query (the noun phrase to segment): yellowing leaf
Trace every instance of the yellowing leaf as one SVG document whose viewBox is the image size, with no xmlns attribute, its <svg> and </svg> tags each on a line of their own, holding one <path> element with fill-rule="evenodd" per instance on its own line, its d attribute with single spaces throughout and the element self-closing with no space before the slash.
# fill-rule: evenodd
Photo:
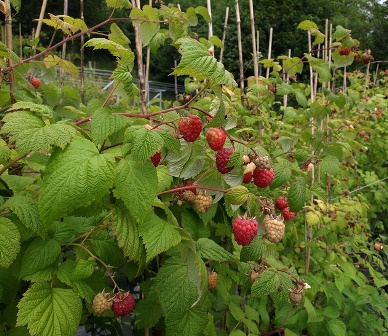
<svg viewBox="0 0 388 336">
<path fill-rule="evenodd" d="M 310 211 L 306 213 L 306 220 L 308 225 L 312 226 L 320 223 L 320 217 L 316 212 Z"/>
</svg>

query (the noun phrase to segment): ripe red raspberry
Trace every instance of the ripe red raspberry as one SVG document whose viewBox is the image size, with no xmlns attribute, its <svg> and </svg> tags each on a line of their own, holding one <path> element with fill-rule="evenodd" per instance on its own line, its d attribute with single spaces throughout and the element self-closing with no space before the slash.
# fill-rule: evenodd
<svg viewBox="0 0 388 336">
<path fill-rule="evenodd" d="M 211 128 L 207 131 L 206 135 L 206 139 L 211 149 L 215 150 L 216 151 L 220 150 L 224 145 L 226 138 L 226 134 L 224 130 L 217 128 Z"/>
<path fill-rule="evenodd" d="M 282 210 L 287 207 L 288 207 L 288 203 L 286 198 L 283 196 L 281 196 L 277 198 L 275 203 L 276 207 L 278 210 Z"/>
<path fill-rule="evenodd" d="M 112 308 L 112 301 L 109 294 L 103 291 L 95 295 L 92 306 L 94 311 L 98 314 L 102 314 L 108 311 Z"/>
<path fill-rule="evenodd" d="M 157 167 L 159 165 L 161 158 L 161 154 L 160 152 L 156 152 L 155 154 L 151 156 L 151 160 L 154 166 Z"/>
<path fill-rule="evenodd" d="M 289 209 L 289 207 L 287 207 L 282 210 L 282 214 L 285 221 L 289 221 L 290 220 L 297 215 L 297 213 L 291 212 Z"/>
<path fill-rule="evenodd" d="M 258 225 L 257 221 L 253 218 L 247 217 L 245 214 L 244 216 L 240 216 L 234 219 L 232 223 L 232 226 L 235 239 L 238 244 L 244 246 L 249 245 L 253 239 L 257 234 L 258 230 Z"/>
<path fill-rule="evenodd" d="M 133 309 L 135 305 L 135 300 L 133 296 L 130 292 L 118 292 L 113 298 L 112 310 L 116 316 L 125 316 L 129 314 Z"/>
<path fill-rule="evenodd" d="M 194 142 L 199 136 L 201 132 L 202 128 L 202 120 L 196 115 L 188 115 L 187 117 L 183 117 L 179 119 L 178 126 L 178 128 L 180 132 L 184 139 L 188 142 Z"/>
<path fill-rule="evenodd" d="M 218 280 L 218 273 L 214 271 L 213 271 L 209 273 L 208 278 L 208 287 L 211 288 L 216 288 Z"/>
<path fill-rule="evenodd" d="M 217 169 L 220 173 L 224 174 L 229 172 L 234 168 L 232 167 L 226 167 L 230 158 L 231 157 L 233 153 L 233 149 L 231 148 L 223 148 L 219 150 L 216 155 L 216 161 Z"/>
<path fill-rule="evenodd" d="M 260 188 L 264 188 L 268 186 L 273 183 L 274 177 L 274 171 L 271 167 L 271 169 L 256 169 L 253 173 L 254 184 Z"/>
<path fill-rule="evenodd" d="M 213 201 L 212 197 L 210 195 L 200 194 L 198 195 L 196 195 L 196 196 L 193 203 L 194 205 L 194 209 L 199 213 L 204 213 L 208 211 L 211 208 Z"/>
<path fill-rule="evenodd" d="M 40 85 L 40 79 L 36 78 L 37 77 L 33 77 L 30 79 L 30 83 L 37 89 L 39 89 Z"/>
<path fill-rule="evenodd" d="M 339 55 L 349 55 L 351 51 L 351 48 L 340 48 L 339 51 Z"/>
<path fill-rule="evenodd" d="M 249 172 L 250 173 L 246 173 L 244 174 L 243 183 L 247 184 L 251 182 L 253 175 L 253 173 Z"/>
</svg>

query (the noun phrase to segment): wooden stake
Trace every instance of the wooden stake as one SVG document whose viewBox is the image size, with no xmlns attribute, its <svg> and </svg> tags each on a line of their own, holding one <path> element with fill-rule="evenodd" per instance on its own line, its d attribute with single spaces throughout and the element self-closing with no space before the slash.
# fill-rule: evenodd
<svg viewBox="0 0 388 336">
<path fill-rule="evenodd" d="M 81 35 L 80 42 L 81 40 L 80 60 L 80 74 L 81 92 L 81 100 L 84 104 L 85 102 L 85 82 L 84 63 L 84 35 Z M 84 20 L 84 0 L 80 0 L 80 16 L 81 20 Z"/>
<path fill-rule="evenodd" d="M 149 77 L 150 59 L 151 51 L 149 46 L 147 46 L 146 62 L 145 77 L 145 98 L 147 102 L 148 102 L 150 98 L 149 95 Z M 149 6 L 152 7 L 152 0 L 149 0 Z"/>
<path fill-rule="evenodd" d="M 212 19 L 211 2 L 211 0 L 207 0 L 207 9 L 211 20 L 210 21 L 208 25 L 208 38 L 209 40 L 211 36 L 213 36 Z"/>
<path fill-rule="evenodd" d="M 141 114 L 145 114 L 147 113 L 146 106 L 146 90 L 144 74 L 143 66 L 143 62 L 142 43 L 139 34 L 138 26 L 134 26 L 136 49 L 137 62 L 139 82 L 140 98 L 140 112 Z M 140 8 L 140 1 L 138 0 L 132 0 L 132 7 L 135 8 Z"/>
<path fill-rule="evenodd" d="M 62 55 L 61 55 L 62 60 L 65 60 L 66 58 L 66 51 L 67 43 L 64 43 L 62 46 Z M 60 80 L 62 87 L 64 84 L 65 78 L 65 74 L 63 69 L 61 67 L 60 72 Z M 64 0 L 64 7 L 63 14 L 66 15 L 68 14 L 68 0 Z M 68 36 L 64 35 L 64 39 Z"/>
<path fill-rule="evenodd" d="M 271 26 L 270 31 L 269 41 L 268 54 L 268 59 L 271 59 L 272 55 L 272 47 L 273 33 L 273 29 Z M 268 80 L 270 72 L 270 68 L 267 68 L 266 77 Z"/>
<path fill-rule="evenodd" d="M 241 27 L 241 23 L 239 7 L 239 1 L 235 0 L 236 16 L 237 31 L 238 45 L 239 60 L 240 80 L 241 100 L 242 104 L 244 104 L 244 70 L 243 65 L 242 46 Z"/>
<path fill-rule="evenodd" d="M 42 21 L 44 17 L 47 4 L 47 0 L 43 0 L 42 3 L 41 9 L 38 22 L 37 24 L 37 28 L 36 29 L 34 39 L 38 38 L 40 35 L 42 25 Z M 36 46 L 34 46 L 34 49 L 36 49 Z"/>
<path fill-rule="evenodd" d="M 254 0 L 249 0 L 250 14 L 252 41 L 253 59 L 254 71 L 255 83 L 258 84 L 258 67 L 257 52 L 256 41 L 256 37 L 255 33 L 256 33 L 254 16 L 253 1 Z"/>
<path fill-rule="evenodd" d="M 5 35 L 6 45 L 9 50 L 13 51 L 12 26 L 12 16 L 11 9 L 10 0 L 5 0 L 4 5 L 5 3 L 5 20 L 4 18 L 5 26 Z M 14 71 L 12 67 L 14 62 L 10 59 L 8 59 L 8 66 L 10 67 L 9 76 L 10 90 L 10 94 L 11 102 L 14 103 L 15 101 L 14 97 L 15 91 L 15 82 Z"/>
<path fill-rule="evenodd" d="M 225 49 L 225 45 L 226 33 L 228 24 L 229 8 L 230 7 L 226 7 L 225 19 L 224 24 L 223 30 L 222 41 L 223 47 L 220 52 L 219 62 L 222 62 L 223 58 L 223 53 Z"/>
</svg>

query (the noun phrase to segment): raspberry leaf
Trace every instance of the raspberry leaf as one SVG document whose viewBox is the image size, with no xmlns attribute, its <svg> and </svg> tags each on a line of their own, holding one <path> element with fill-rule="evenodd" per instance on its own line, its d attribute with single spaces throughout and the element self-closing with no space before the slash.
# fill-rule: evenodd
<svg viewBox="0 0 388 336">
<path fill-rule="evenodd" d="M 95 201 L 100 199 L 107 194 L 113 183 L 114 169 L 114 158 L 105 154 L 100 154 L 94 144 L 87 140 L 76 136 L 64 151 L 55 150 L 46 168 L 39 199 L 39 207 L 41 218 L 45 224 L 49 224 L 54 220 L 69 213 L 82 206 L 86 206 Z"/>
<path fill-rule="evenodd" d="M 236 86 L 237 84 L 230 73 L 226 71 L 222 63 L 218 62 L 214 57 L 210 55 L 207 47 L 195 39 L 184 37 L 179 39 L 176 43 L 180 45 L 179 51 L 182 55 L 181 61 L 175 69 L 173 73 L 179 76 L 184 75 L 188 75 L 194 77 L 198 80 L 209 79 L 212 86 L 221 85 L 223 84 L 231 86 Z"/>
<path fill-rule="evenodd" d="M 216 127 L 223 126 L 225 122 L 225 113 L 226 111 L 225 106 L 222 100 L 220 100 L 219 108 L 218 109 L 215 115 L 210 122 L 209 121 L 208 127 Z"/>
<path fill-rule="evenodd" d="M 149 160 L 152 155 L 161 150 L 163 146 L 163 139 L 159 131 L 155 130 L 148 130 L 144 127 L 140 127 L 134 130 L 130 128 L 126 131 L 125 135 L 125 139 L 131 141 L 133 145 L 132 148 L 132 154 L 138 163 L 142 164 L 148 160 Z"/>
<path fill-rule="evenodd" d="M 228 261 L 233 259 L 233 255 L 227 251 L 215 242 L 213 240 L 206 238 L 201 238 L 196 242 L 196 246 L 199 253 L 201 257 L 207 260 L 222 261 Z"/>
<path fill-rule="evenodd" d="M 49 266 L 53 265 L 57 260 L 59 256 L 61 251 L 61 246 L 55 239 L 45 240 L 37 238 L 30 243 L 25 252 L 22 259 L 20 274 L 20 278 L 25 278 L 30 276 L 39 271 L 43 270 Z"/>
<path fill-rule="evenodd" d="M 346 327 L 345 323 L 338 319 L 331 319 L 327 321 L 327 323 L 328 329 L 332 332 L 334 336 L 338 336 L 345 335 L 347 334 Z"/>
<path fill-rule="evenodd" d="M 138 26 L 138 29 L 141 41 L 142 41 L 144 46 L 148 45 L 153 37 L 158 32 L 160 28 L 160 24 L 158 22 L 159 18 L 156 10 L 148 5 L 144 5 L 142 10 L 138 8 L 133 8 L 130 14 L 130 18 L 134 19 L 133 24 L 134 26 Z"/>
<path fill-rule="evenodd" d="M 147 256 L 146 260 L 147 262 L 151 260 L 160 253 L 164 252 L 176 245 L 181 241 L 181 237 L 178 231 L 176 226 L 172 225 L 159 217 L 152 212 L 139 226 L 139 230 L 146 248 Z"/>
<path fill-rule="evenodd" d="M 277 273 L 270 269 L 266 270 L 265 270 L 261 273 L 260 273 L 258 277 L 253 284 L 251 289 L 252 293 L 255 297 L 260 297 L 273 293 L 277 291 L 280 285 L 280 281 L 279 277 Z"/>
<path fill-rule="evenodd" d="M 53 119 L 54 115 L 54 113 L 50 107 L 45 105 L 37 104 L 30 102 L 21 101 L 12 105 L 7 111 L 10 112 L 18 111 L 22 110 L 29 111 L 33 112 L 33 115 L 37 115 L 43 117 L 47 117 L 51 119 Z M 3 120 L 4 122 L 4 117 Z"/>
<path fill-rule="evenodd" d="M 152 328 L 157 324 L 161 317 L 162 313 L 162 309 L 158 301 L 153 298 L 154 297 L 149 297 L 138 301 L 135 307 L 134 312 L 136 316 L 136 327 L 141 328 Z"/>
<path fill-rule="evenodd" d="M 157 168 L 158 189 L 158 192 L 161 192 L 170 189 L 173 181 L 173 178 L 170 174 L 168 168 L 164 165 L 159 165 Z"/>
<path fill-rule="evenodd" d="M 244 262 L 246 262 L 260 259 L 261 258 L 266 247 L 261 237 L 255 237 L 248 246 L 243 246 L 243 247 L 240 254 L 240 260 Z"/>
<path fill-rule="evenodd" d="M 320 161 L 321 172 L 324 173 L 332 174 L 333 175 L 337 175 L 339 171 L 340 167 L 340 163 L 337 157 L 331 155 L 327 155 L 323 157 L 322 161 Z"/>
<path fill-rule="evenodd" d="M 11 134 L 10 139 L 15 142 L 20 153 L 27 153 L 31 151 L 38 151 L 42 149 L 49 151 L 55 146 L 59 147 L 63 149 L 71 140 L 76 135 L 76 129 L 72 126 L 64 123 L 46 124 L 42 118 L 29 111 L 18 111 L 20 112 L 7 114 L 3 119 L 4 124 L 1 131 L 3 133 Z"/>
<path fill-rule="evenodd" d="M 132 157 L 128 157 L 122 160 L 121 160 L 117 167 L 115 185 L 119 194 L 119 196 L 123 201 L 133 217 L 137 220 L 144 219 L 147 214 L 152 211 L 152 204 L 157 192 L 157 178 L 156 169 L 150 161 L 145 163 L 144 165 L 139 165 Z"/>
<path fill-rule="evenodd" d="M 45 230 L 39 215 L 38 205 L 35 200 L 25 196 L 20 195 L 16 195 L 16 196 L 9 198 L 4 204 L 2 208 L 8 208 L 14 212 L 18 217 L 20 221 L 24 224 L 24 226 L 30 229 L 42 237 L 43 237 Z"/>
<path fill-rule="evenodd" d="M 92 138 L 94 143 L 100 144 L 110 136 L 127 126 L 128 126 L 128 118 L 123 116 L 117 115 L 112 114 L 112 111 L 107 107 L 97 109 L 92 118 L 91 123 L 91 132 Z"/>
<path fill-rule="evenodd" d="M 197 142 L 189 143 L 182 141 L 181 144 L 181 148 L 179 153 L 174 153 L 170 152 L 167 156 L 168 167 L 171 175 L 175 177 L 179 177 L 183 179 L 189 179 L 194 177 L 200 173 L 204 166 L 206 154 L 206 152 L 203 145 Z"/>
<path fill-rule="evenodd" d="M 211 234 L 209 226 L 205 226 L 202 221 L 198 221 L 198 216 L 192 212 L 186 209 L 183 209 L 181 215 L 183 228 L 189 232 L 193 240 L 197 240 L 200 238 L 208 238 Z"/>
<path fill-rule="evenodd" d="M 106 0 L 106 3 L 108 7 L 117 8 L 131 8 L 131 4 L 129 0 Z"/>
<path fill-rule="evenodd" d="M 291 186 L 289 190 L 287 198 L 290 210 L 290 211 L 295 212 L 297 212 L 301 210 L 304 205 L 306 196 L 306 182 L 304 178 L 302 177 L 297 177 Z"/>
<path fill-rule="evenodd" d="M 8 219 L 4 217 L 1 217 L 0 220 L 0 266 L 4 268 L 8 268 L 16 258 L 20 250 L 20 234 L 18 230 L 16 225 Z"/>
<path fill-rule="evenodd" d="M 175 315 L 166 317 L 166 327 L 167 335 L 172 336 L 183 336 L 181 335 L 190 336 L 195 336 L 202 335 L 207 322 L 207 312 L 206 308 L 195 307 L 183 311 Z"/>
<path fill-rule="evenodd" d="M 144 251 L 144 247 L 141 240 L 139 232 L 138 225 L 127 209 L 121 203 L 115 206 L 113 225 L 113 231 L 115 234 L 119 245 L 122 249 L 125 256 L 127 256 L 131 259 L 136 261 L 140 261 L 143 259 Z"/>
<path fill-rule="evenodd" d="M 78 327 L 81 318 L 82 306 L 81 300 L 77 294 L 70 289 L 58 288 L 52 288 L 48 282 L 40 282 L 32 285 L 26 292 L 18 305 L 19 309 L 17 319 L 17 326 L 27 325 L 31 335 L 50 336 L 56 334 L 64 336 L 70 336 L 74 335 Z"/>
<path fill-rule="evenodd" d="M 292 175 L 292 164 L 287 160 L 279 159 L 279 161 L 272 166 L 275 173 L 275 176 L 273 181 L 270 187 L 272 189 L 278 188 L 284 184 L 289 181 Z"/>
</svg>

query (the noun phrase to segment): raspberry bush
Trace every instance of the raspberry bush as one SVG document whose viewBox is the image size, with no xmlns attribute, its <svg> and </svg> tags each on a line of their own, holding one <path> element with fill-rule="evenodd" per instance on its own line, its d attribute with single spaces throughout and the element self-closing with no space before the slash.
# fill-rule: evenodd
<svg viewBox="0 0 388 336">
<path fill-rule="evenodd" d="M 312 21 L 303 21 L 298 28 L 312 35 L 311 51 L 300 57 L 279 56 L 273 59 L 260 59 L 262 66 L 271 70 L 268 77 L 248 78 L 246 90 L 241 91 L 233 77 L 214 56 L 222 45 L 218 39 L 193 38 L 198 17 L 210 22 L 209 14 L 203 6 L 182 11 L 173 6 L 130 8 L 129 1 L 107 1 L 107 5 L 129 13 L 125 18 L 111 17 L 97 26 L 88 28 L 82 20 L 53 15 L 43 22 L 64 35 L 64 41 L 22 59 L 1 44 L 2 118 L 0 149 L 1 205 L 0 228 L 0 335 L 72 336 L 81 323 L 93 330 L 108 330 L 113 334 L 125 334 L 124 327 L 130 324 L 135 334 L 178 336 L 251 335 L 383 335 L 387 332 L 388 306 L 385 256 L 387 199 L 386 176 L 387 88 L 388 72 L 375 70 L 375 81 L 370 76 L 373 59 L 371 51 L 363 50 L 347 29 L 337 26 L 331 37 L 332 45 L 321 46 L 328 40 Z M 72 63 L 57 56 L 53 50 L 82 35 L 87 39 L 84 48 L 104 49 L 115 57 L 117 63 L 112 75 L 115 84 L 106 97 L 83 102 L 78 92 L 68 86 L 58 88 L 49 79 L 50 70 L 55 64 L 76 77 L 78 70 Z M 139 41 L 154 51 L 165 41 L 182 55 L 172 73 L 185 79 L 187 90 L 184 101 L 164 102 L 162 106 L 146 103 L 144 78 L 139 77 L 140 89 L 132 82 L 137 62 L 141 58 Z M 138 38 L 136 49 L 115 22 L 129 19 Z M 32 89 L 31 73 L 41 72 L 39 90 Z M 89 34 L 103 26 L 109 27 L 109 34 L 96 37 Z M 299 81 L 307 72 L 318 81 L 314 84 Z M 141 75 L 143 67 L 140 60 L 137 72 Z"/>
</svg>

